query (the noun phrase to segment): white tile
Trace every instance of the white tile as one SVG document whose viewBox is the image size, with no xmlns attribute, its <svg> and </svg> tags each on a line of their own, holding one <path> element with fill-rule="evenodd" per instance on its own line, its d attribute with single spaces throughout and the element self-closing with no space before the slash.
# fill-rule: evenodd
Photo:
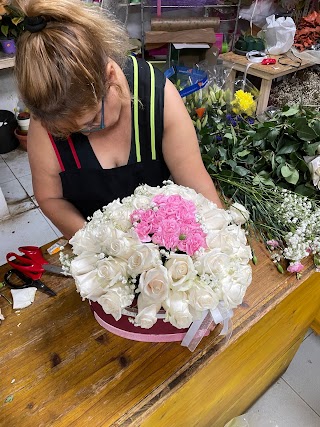
<svg viewBox="0 0 320 427">
<path fill-rule="evenodd" d="M 304 340 L 290 365 L 285 373 L 282 377 L 300 396 L 309 405 L 320 415 L 320 382 L 319 378 L 320 370 L 320 336 L 312 334 Z"/>
<path fill-rule="evenodd" d="M 10 181 L 11 181 L 16 178 L 10 169 L 6 164 L 4 161 L 0 163 L 0 186 L 3 183 Z"/>
<path fill-rule="evenodd" d="M 35 204 L 33 202 L 17 179 L 1 184 L 2 191 L 7 203 L 9 211 L 12 216 L 36 208 Z"/>
<path fill-rule="evenodd" d="M 320 418 L 281 378 L 268 389 L 268 391 L 246 412 L 259 414 L 260 416 L 275 423 L 280 427 L 320 427 Z"/>
<path fill-rule="evenodd" d="M 39 211 L 39 209 L 35 209 L 16 216 L 0 223 L 0 266 L 6 262 L 6 254 L 11 251 L 17 251 L 18 246 L 27 245 L 32 245 L 41 246 L 57 238 L 58 237 L 52 229 Z"/>
<path fill-rule="evenodd" d="M 22 148 L 18 148 L 8 153 L 2 155 L 2 157 L 8 166 L 16 177 L 19 178 L 23 176 L 28 175 L 31 173 L 27 152 L 21 149 Z"/>
<path fill-rule="evenodd" d="M 45 215 L 41 210 L 40 208 L 39 210 L 48 224 L 53 230 L 57 235 L 58 237 L 62 237 L 62 233 L 60 231 Z"/>
<path fill-rule="evenodd" d="M 32 175 L 30 174 L 19 178 L 19 181 L 20 183 L 23 187 L 29 196 L 33 196 L 34 194 L 32 183 Z"/>
</svg>

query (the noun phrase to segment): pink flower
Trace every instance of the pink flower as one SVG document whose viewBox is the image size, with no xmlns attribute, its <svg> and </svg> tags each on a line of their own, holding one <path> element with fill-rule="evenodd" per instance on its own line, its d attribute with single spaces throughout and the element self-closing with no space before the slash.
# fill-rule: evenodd
<svg viewBox="0 0 320 427">
<path fill-rule="evenodd" d="M 179 240 L 178 245 L 178 249 L 186 253 L 191 256 L 197 251 L 201 248 L 206 248 L 206 241 L 203 235 L 199 233 L 194 233 L 196 234 L 190 234 L 188 237 L 187 235 L 185 240 Z"/>
<path fill-rule="evenodd" d="M 273 239 L 274 240 L 269 240 L 266 242 L 268 246 L 270 246 L 274 248 L 275 248 L 279 247 L 279 243 L 278 241 Z"/>
<path fill-rule="evenodd" d="M 298 261 L 291 264 L 287 267 L 287 271 L 291 273 L 297 273 L 301 272 L 304 268 L 304 266 Z"/>
<path fill-rule="evenodd" d="M 152 229 L 152 225 L 145 222 L 141 222 L 136 225 L 135 230 L 141 242 L 150 242 L 151 240 L 150 233 L 151 235 Z"/>
</svg>

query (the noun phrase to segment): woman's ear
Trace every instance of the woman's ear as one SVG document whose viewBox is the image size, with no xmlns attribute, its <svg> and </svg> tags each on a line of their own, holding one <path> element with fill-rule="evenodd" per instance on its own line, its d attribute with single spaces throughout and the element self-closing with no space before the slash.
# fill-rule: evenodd
<svg viewBox="0 0 320 427">
<path fill-rule="evenodd" d="M 117 79 L 116 69 L 115 68 L 113 62 L 109 60 L 107 64 L 106 65 L 106 78 L 107 82 L 114 83 Z"/>
</svg>

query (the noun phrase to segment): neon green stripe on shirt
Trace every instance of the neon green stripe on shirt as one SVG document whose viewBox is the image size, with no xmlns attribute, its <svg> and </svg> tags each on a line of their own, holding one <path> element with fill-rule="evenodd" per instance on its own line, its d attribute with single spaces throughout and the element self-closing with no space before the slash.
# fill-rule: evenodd
<svg viewBox="0 0 320 427">
<path fill-rule="evenodd" d="M 130 56 L 133 62 L 134 72 L 134 86 L 133 84 L 134 107 L 133 111 L 134 115 L 134 130 L 135 138 L 136 156 L 137 162 L 141 162 L 141 152 L 140 148 L 139 129 L 139 119 L 138 121 L 139 113 L 139 100 L 138 85 L 139 81 L 138 72 L 138 64 L 136 59 L 134 56 Z"/>
<path fill-rule="evenodd" d="M 148 61 L 148 64 L 150 68 L 150 120 L 151 142 L 151 146 L 152 160 L 156 159 L 155 135 L 155 74 L 153 66 Z"/>
</svg>

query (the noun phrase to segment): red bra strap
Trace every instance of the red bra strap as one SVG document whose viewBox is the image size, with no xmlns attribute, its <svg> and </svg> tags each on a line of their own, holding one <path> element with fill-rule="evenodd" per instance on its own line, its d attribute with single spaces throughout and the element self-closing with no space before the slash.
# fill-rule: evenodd
<svg viewBox="0 0 320 427">
<path fill-rule="evenodd" d="M 73 141 L 72 140 L 70 136 L 69 135 L 68 140 L 69 146 L 70 148 L 74 159 L 77 167 L 79 170 L 81 167 L 81 166 L 78 156 L 74 147 Z"/>
<path fill-rule="evenodd" d="M 51 134 L 49 132 L 48 135 L 52 144 L 54 150 L 58 161 L 62 172 L 66 171 L 65 170 L 65 168 L 61 158 L 60 154 L 58 150 L 55 142 Z"/>
</svg>

